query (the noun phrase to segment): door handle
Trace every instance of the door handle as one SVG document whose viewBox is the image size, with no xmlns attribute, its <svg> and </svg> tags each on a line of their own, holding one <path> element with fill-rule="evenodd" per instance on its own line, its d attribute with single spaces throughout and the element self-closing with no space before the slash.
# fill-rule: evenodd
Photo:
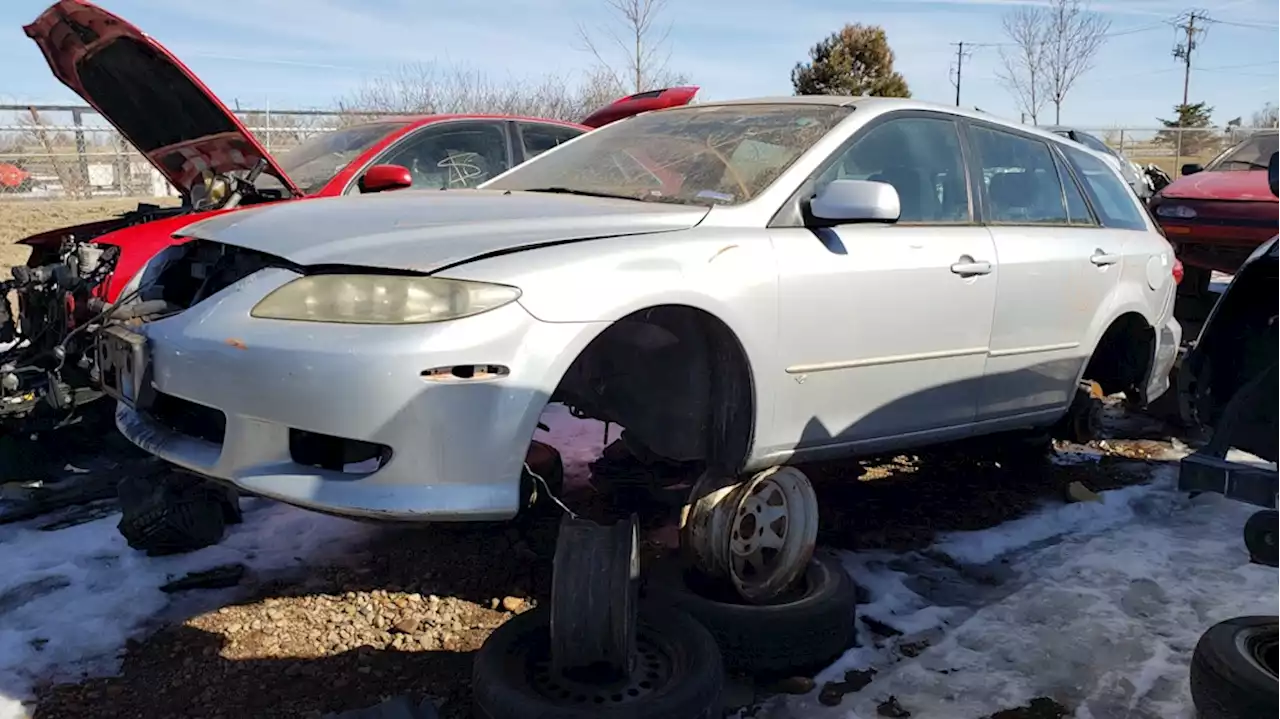
<svg viewBox="0 0 1280 719">
<path fill-rule="evenodd" d="M 992 266 L 990 262 L 982 261 L 975 261 L 973 257 L 966 254 L 961 256 L 958 261 L 950 266 L 950 271 L 955 274 L 965 277 L 990 274 L 992 270 Z"/>
<path fill-rule="evenodd" d="M 1121 260 L 1119 255 L 1105 253 L 1102 249 L 1099 248 L 1094 251 L 1089 260 L 1096 266 L 1107 266 L 1115 264 Z"/>
</svg>

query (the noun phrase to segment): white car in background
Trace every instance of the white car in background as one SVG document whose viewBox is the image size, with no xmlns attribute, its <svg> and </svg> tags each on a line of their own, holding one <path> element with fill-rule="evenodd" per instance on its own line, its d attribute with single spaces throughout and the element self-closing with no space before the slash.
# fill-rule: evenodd
<svg viewBox="0 0 1280 719">
<path fill-rule="evenodd" d="M 1120 152 L 1112 148 L 1100 139 L 1089 133 L 1068 127 L 1052 126 L 1044 129 L 1068 138 L 1089 148 L 1104 156 L 1114 165 L 1126 182 L 1134 191 L 1137 196 L 1145 202 L 1154 194 L 1155 189 L 1149 181 L 1143 168 L 1125 158 Z"/>
</svg>

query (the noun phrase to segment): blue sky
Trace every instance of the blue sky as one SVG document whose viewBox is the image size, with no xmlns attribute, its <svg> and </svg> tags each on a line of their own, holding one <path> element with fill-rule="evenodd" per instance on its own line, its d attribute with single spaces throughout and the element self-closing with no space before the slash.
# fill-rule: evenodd
<svg viewBox="0 0 1280 719">
<path fill-rule="evenodd" d="M 459 64 L 504 79 L 548 73 L 570 74 L 588 65 L 591 57 L 577 48 L 576 24 L 593 26 L 610 20 L 601 0 L 248 0 L 103 0 L 101 4 L 144 29 L 186 62 L 226 103 L 277 109 L 326 107 L 370 78 L 408 62 Z M 848 21 L 883 25 L 915 97 L 944 102 L 955 100 L 949 76 L 956 41 L 995 43 L 1003 41 L 1000 14 L 1025 0 L 818 0 L 789 4 L 774 0 L 668 0 L 670 67 L 689 74 L 706 100 L 790 93 L 789 71 L 813 43 Z M 1177 32 L 1167 21 L 1187 9 L 1198 8 L 1218 20 L 1201 39 L 1191 85 L 1192 101 L 1208 101 L 1217 124 L 1250 113 L 1280 96 L 1280 35 L 1276 0 L 1197 0 L 1198 6 L 1167 0 L 1096 0 L 1092 5 L 1111 19 L 1113 37 L 1067 99 L 1062 121 L 1081 127 L 1152 126 L 1181 99 L 1182 68 L 1171 54 Z M 21 31 L 51 0 L 5 0 L 0 5 L 0 102 L 73 102 L 74 96 L 53 79 L 37 50 Z M 994 76 L 1000 60 L 996 48 L 978 48 L 966 62 L 962 104 L 1017 118 L 1018 107 Z"/>
</svg>

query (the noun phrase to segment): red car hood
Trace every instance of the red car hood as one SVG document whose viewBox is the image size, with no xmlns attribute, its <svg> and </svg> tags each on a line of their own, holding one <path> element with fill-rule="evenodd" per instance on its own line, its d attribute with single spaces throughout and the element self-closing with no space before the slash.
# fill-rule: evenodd
<svg viewBox="0 0 1280 719">
<path fill-rule="evenodd" d="M 23 30 L 39 47 L 55 76 L 117 128 L 183 194 L 201 181 L 203 169 L 218 173 L 251 169 L 261 158 L 268 161 L 266 172 L 276 177 L 295 196 L 301 194 L 283 170 L 233 113 L 229 111 L 193 73 L 159 43 L 128 22 L 84 0 L 59 0 Z"/>
<path fill-rule="evenodd" d="M 1167 198 L 1211 200 L 1277 202 L 1276 196 L 1271 194 L 1265 169 L 1257 171 L 1204 171 L 1181 178 L 1161 190 L 1160 195 Z"/>
</svg>

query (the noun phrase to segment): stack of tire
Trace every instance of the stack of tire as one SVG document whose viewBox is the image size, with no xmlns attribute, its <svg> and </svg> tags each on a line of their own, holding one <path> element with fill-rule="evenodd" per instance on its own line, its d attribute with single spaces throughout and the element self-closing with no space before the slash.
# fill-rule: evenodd
<svg viewBox="0 0 1280 719">
<path fill-rule="evenodd" d="M 537 661 L 529 672 L 529 656 L 546 652 L 549 633 L 550 614 L 538 609 L 515 617 L 496 629 L 479 651 L 473 667 L 473 693 L 476 716 L 486 719 L 517 717 L 555 717 L 559 719 L 709 719 L 722 716 L 724 673 L 770 678 L 807 674 L 836 660 L 853 642 L 856 587 L 836 558 L 817 554 L 794 593 L 772 604 L 754 605 L 737 602 L 732 591 L 704 584 L 677 564 L 658 564 L 648 576 L 639 616 L 637 660 L 646 672 L 640 682 L 621 681 L 613 685 L 571 682 L 556 677 Z"/>
</svg>

